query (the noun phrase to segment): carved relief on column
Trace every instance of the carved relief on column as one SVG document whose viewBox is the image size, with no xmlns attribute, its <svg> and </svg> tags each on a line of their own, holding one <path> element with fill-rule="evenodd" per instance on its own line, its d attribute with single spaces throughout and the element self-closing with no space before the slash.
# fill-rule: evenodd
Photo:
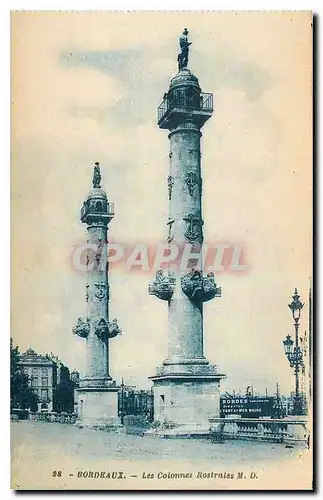
<svg viewBox="0 0 323 500">
<path fill-rule="evenodd" d="M 150 295 L 154 295 L 163 300 L 169 301 L 171 299 L 175 289 L 176 282 L 176 278 L 174 274 L 170 271 L 166 275 L 163 270 L 157 270 L 156 277 L 154 281 L 150 283 L 148 287 L 148 291 Z"/>
<path fill-rule="evenodd" d="M 191 271 L 181 278 L 181 286 L 183 291 L 190 300 L 197 303 L 205 302 L 210 300 L 216 297 L 221 297 L 222 293 L 222 289 L 216 285 L 215 280 L 214 273 L 212 272 L 208 273 L 206 277 L 204 277 L 201 271 L 192 269 Z"/>
<path fill-rule="evenodd" d="M 175 219 L 169 218 L 168 223 L 167 221 L 168 229 L 168 233 L 167 242 L 170 243 L 173 239 L 174 238 L 173 225 L 175 221 Z"/>
<path fill-rule="evenodd" d="M 201 187 L 201 179 L 195 172 L 191 171 L 188 171 L 185 177 L 185 181 L 189 191 L 189 193 L 192 197 L 193 195 L 195 186 L 200 187 Z"/>
<path fill-rule="evenodd" d="M 108 289 L 106 283 L 102 282 L 97 282 L 99 283 L 94 283 L 95 290 L 94 293 L 95 297 L 101 301 L 108 298 Z"/>
<path fill-rule="evenodd" d="M 99 239 L 97 243 L 97 249 L 95 254 L 95 258 L 96 266 L 98 266 L 99 268 L 100 264 L 102 255 L 102 250 L 103 246 L 102 239 Z"/>
<path fill-rule="evenodd" d="M 97 247 L 94 249 L 88 249 L 86 255 L 86 265 L 92 264 L 95 270 L 101 270 L 101 266 L 105 264 L 106 264 L 105 255 L 106 247 L 105 249 L 106 242 L 105 240 L 100 238 L 99 240 L 93 241 L 87 240 L 87 243 L 90 243 Z M 94 223 L 91 225 L 94 226 Z"/>
<path fill-rule="evenodd" d="M 109 297 L 109 286 L 104 282 L 96 282 L 98 283 L 93 283 L 93 285 L 87 284 L 86 287 L 86 302 L 88 302 L 90 298 L 94 298 L 99 300 L 100 301 L 107 300 Z"/>
<path fill-rule="evenodd" d="M 200 156 L 199 149 L 194 148 L 192 149 L 188 149 L 189 156 L 193 156 L 195 152 L 196 153 Z"/>
<path fill-rule="evenodd" d="M 202 219 L 192 214 L 188 214 L 187 216 L 182 219 L 186 222 L 187 222 L 187 228 L 184 234 L 185 238 L 191 243 L 197 242 L 202 243 L 203 239 L 203 236 L 202 227 L 204 223 Z"/>
<path fill-rule="evenodd" d="M 173 176 L 169 175 L 167 179 L 168 187 L 168 199 L 171 200 L 172 193 L 172 189 L 174 184 L 174 180 Z"/>
</svg>

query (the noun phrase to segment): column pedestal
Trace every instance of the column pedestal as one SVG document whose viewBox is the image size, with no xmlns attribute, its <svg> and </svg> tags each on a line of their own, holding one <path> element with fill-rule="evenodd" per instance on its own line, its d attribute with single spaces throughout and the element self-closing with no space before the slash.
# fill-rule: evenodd
<svg viewBox="0 0 323 500">
<path fill-rule="evenodd" d="M 110 386 L 104 386 L 104 384 L 97 386 L 87 386 L 81 387 L 77 390 L 78 396 L 78 417 L 76 423 L 77 426 L 82 428 L 87 427 L 103 430 L 115 430 L 122 427 L 118 414 L 118 389 L 113 382 L 110 382 Z"/>
<path fill-rule="evenodd" d="M 208 434 L 210 429 L 209 417 L 219 417 L 220 413 L 220 382 L 224 375 L 209 372 L 215 371 L 215 367 L 209 364 L 205 366 L 198 365 L 191 371 L 199 371 L 199 374 L 187 373 L 188 366 L 182 368 L 186 369 L 186 373 L 166 374 L 150 377 L 154 384 L 154 420 L 161 424 L 161 432 L 164 436 L 166 428 L 169 430 L 170 435 L 177 434 Z M 170 367 L 163 367 L 157 371 L 161 372 Z M 199 366 L 198 370 L 195 369 Z"/>
</svg>

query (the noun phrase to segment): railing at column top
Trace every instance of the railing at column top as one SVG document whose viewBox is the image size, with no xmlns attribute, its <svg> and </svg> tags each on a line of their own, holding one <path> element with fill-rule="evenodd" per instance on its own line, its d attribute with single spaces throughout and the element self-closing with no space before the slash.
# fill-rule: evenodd
<svg viewBox="0 0 323 500">
<path fill-rule="evenodd" d="M 185 93 L 177 93 L 179 94 L 174 94 L 170 97 L 167 93 L 158 108 L 158 122 L 170 111 L 175 108 L 181 108 L 198 111 L 206 111 L 213 112 L 213 93 L 201 93 L 200 96 L 199 102 L 193 99 L 190 99 L 190 96 Z"/>
</svg>

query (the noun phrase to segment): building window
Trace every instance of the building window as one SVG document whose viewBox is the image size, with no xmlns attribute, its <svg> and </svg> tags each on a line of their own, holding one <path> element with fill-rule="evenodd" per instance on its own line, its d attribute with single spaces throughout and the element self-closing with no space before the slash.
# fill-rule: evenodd
<svg viewBox="0 0 323 500">
<path fill-rule="evenodd" d="M 37 377 L 33 377 L 32 380 L 32 387 L 37 387 L 38 385 L 38 379 Z"/>
<path fill-rule="evenodd" d="M 48 391 L 46 389 L 42 389 L 41 392 L 41 399 L 43 400 L 47 400 L 48 396 Z"/>
<path fill-rule="evenodd" d="M 38 369 L 37 368 L 33 368 L 32 373 L 34 377 L 37 377 L 38 375 Z"/>
<path fill-rule="evenodd" d="M 47 378 L 42 378 L 42 382 L 41 385 L 45 387 L 49 386 L 48 385 L 48 378 L 46 377 Z"/>
<path fill-rule="evenodd" d="M 43 377 L 48 375 L 48 373 L 47 368 L 42 368 L 41 372 Z"/>
</svg>

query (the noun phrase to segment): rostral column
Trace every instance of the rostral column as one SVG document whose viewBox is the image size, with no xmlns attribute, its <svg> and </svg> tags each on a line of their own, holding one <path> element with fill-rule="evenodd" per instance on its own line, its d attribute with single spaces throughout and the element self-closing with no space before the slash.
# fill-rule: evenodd
<svg viewBox="0 0 323 500">
<path fill-rule="evenodd" d="M 85 377 L 81 379 L 78 391 L 78 425 L 103 428 L 119 424 L 118 411 L 118 388 L 109 373 L 109 340 L 121 333 L 116 318 L 109 322 L 109 284 L 107 258 L 107 237 L 108 225 L 114 216 L 114 205 L 108 201 L 106 192 L 101 188 L 101 176 L 99 163 L 95 163 L 92 183 L 93 187 L 85 200 L 81 209 L 81 222 L 86 224 L 88 233 L 86 262 L 87 274 L 87 280 L 85 297 L 87 308 L 87 318 L 78 318 L 77 324 L 73 329 L 73 333 L 86 339 L 87 364 Z"/>
<path fill-rule="evenodd" d="M 201 128 L 213 113 L 213 94 L 202 93 L 198 80 L 187 67 L 190 42 L 186 39 L 188 32 L 186 28 L 180 38 L 181 52 L 178 57 L 179 73 L 171 80 L 169 89 L 158 109 L 158 126 L 169 131 L 169 172 L 167 183 L 169 206 L 168 233 L 168 244 L 180 247 L 191 244 L 190 251 L 202 258 L 192 259 L 191 264 L 184 269 L 159 270 L 154 281 L 149 286 L 149 293 L 168 302 L 168 355 L 153 377 L 148 377 L 154 382 L 154 419 L 160 422 L 170 422 L 178 427 L 182 426 L 188 430 L 209 429 L 209 418 L 219 416 L 220 398 L 220 382 L 226 375 L 218 373 L 216 365 L 211 365 L 204 355 L 203 346 L 203 306 L 205 302 L 221 295 L 221 289 L 216 285 L 212 271 L 204 277 L 202 268 L 203 234 L 202 202 L 201 147 Z"/>
</svg>

